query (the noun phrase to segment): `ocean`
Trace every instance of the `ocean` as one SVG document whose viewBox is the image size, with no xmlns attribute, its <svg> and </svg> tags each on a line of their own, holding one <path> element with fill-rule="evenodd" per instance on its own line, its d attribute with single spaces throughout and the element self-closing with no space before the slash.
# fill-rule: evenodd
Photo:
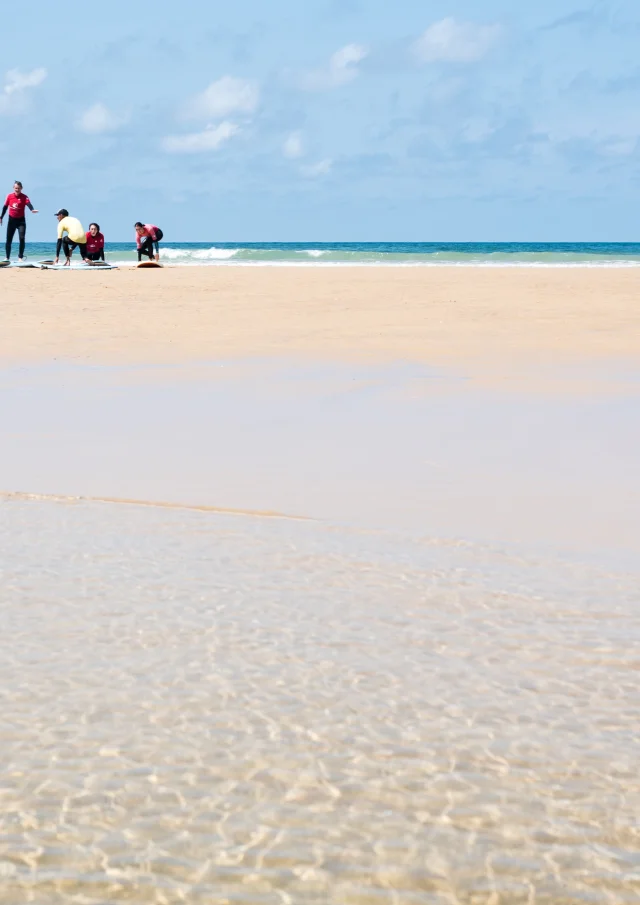
<svg viewBox="0 0 640 905">
<path fill-rule="evenodd" d="M 448 243 L 390 242 L 368 243 L 315 242 L 305 243 L 270 242 L 172 242 L 168 236 L 161 246 L 163 260 L 168 264 L 197 266 L 210 265 L 292 265 L 305 266 L 370 265 L 437 266 L 441 265 L 522 266 L 640 266 L 640 243 Z M 106 258 L 115 264 L 128 265 L 137 261 L 134 242 L 107 243 Z M 51 258 L 55 251 L 55 243 L 27 243 L 28 258 Z"/>
</svg>

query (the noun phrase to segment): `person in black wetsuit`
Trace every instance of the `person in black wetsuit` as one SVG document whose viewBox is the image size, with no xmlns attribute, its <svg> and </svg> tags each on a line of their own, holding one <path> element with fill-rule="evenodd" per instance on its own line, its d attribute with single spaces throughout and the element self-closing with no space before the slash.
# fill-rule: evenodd
<svg viewBox="0 0 640 905">
<path fill-rule="evenodd" d="M 163 232 L 159 227 L 149 224 L 144 224 L 139 221 L 135 223 L 138 262 L 141 262 L 143 255 L 148 255 L 150 261 L 159 261 L 159 243 L 163 238 Z"/>
<path fill-rule="evenodd" d="M 23 187 L 21 181 L 15 181 L 13 188 L 13 192 L 7 195 L 0 217 L 0 227 L 5 215 L 9 211 L 5 249 L 6 253 L 6 259 L 10 260 L 13 239 L 16 232 L 18 232 L 19 240 L 19 260 L 24 261 L 26 226 L 25 210 L 27 206 L 32 213 L 39 213 L 34 208 L 30 200 L 22 191 Z"/>
</svg>

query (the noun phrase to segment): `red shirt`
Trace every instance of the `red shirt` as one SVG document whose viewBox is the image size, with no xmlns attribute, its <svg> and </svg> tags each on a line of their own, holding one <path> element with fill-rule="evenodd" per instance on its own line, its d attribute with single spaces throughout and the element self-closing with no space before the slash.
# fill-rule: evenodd
<svg viewBox="0 0 640 905">
<path fill-rule="evenodd" d="M 105 240 L 103 235 L 100 231 L 94 237 L 90 232 L 86 232 L 86 252 L 92 254 L 101 251 L 104 247 Z"/>
<path fill-rule="evenodd" d="M 31 204 L 29 198 L 23 193 L 10 193 L 6 199 L 5 204 L 8 208 L 9 216 L 13 218 L 23 218 L 25 215 L 25 210 L 26 206 Z"/>
</svg>

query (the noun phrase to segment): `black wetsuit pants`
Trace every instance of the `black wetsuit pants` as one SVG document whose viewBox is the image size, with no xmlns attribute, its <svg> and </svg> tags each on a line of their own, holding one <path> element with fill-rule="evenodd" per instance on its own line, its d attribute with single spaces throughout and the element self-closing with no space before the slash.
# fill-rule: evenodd
<svg viewBox="0 0 640 905">
<path fill-rule="evenodd" d="M 87 256 L 86 243 L 76 243 L 67 236 L 64 236 L 60 242 L 66 258 L 70 259 L 75 248 L 78 247 L 82 260 L 85 260 Z M 59 248 L 57 251 L 57 255 L 59 255 Z"/>
<path fill-rule="evenodd" d="M 7 225 L 6 244 L 5 248 L 6 254 L 6 259 L 10 259 L 13 239 L 16 232 L 18 232 L 19 240 L 19 258 L 24 257 L 25 247 L 26 221 L 25 217 L 13 217 L 9 216 Z"/>
</svg>

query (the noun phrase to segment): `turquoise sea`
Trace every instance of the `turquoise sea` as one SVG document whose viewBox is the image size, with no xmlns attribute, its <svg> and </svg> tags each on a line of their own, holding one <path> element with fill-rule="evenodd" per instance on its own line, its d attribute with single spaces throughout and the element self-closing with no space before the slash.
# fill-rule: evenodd
<svg viewBox="0 0 640 905">
<path fill-rule="evenodd" d="M 640 266 L 640 243 L 446 243 L 390 242 L 368 243 L 316 242 L 306 243 L 266 242 L 262 243 L 209 241 L 203 242 L 172 242 L 170 236 L 160 245 L 165 263 L 180 265 L 320 265 L 361 265 L 374 264 L 434 266 L 441 265 L 524 266 Z M 115 242 L 107 244 L 107 257 L 112 263 L 131 264 L 137 259 L 133 242 Z M 55 253 L 54 243 L 27 243 L 28 258 L 49 258 Z"/>
</svg>

